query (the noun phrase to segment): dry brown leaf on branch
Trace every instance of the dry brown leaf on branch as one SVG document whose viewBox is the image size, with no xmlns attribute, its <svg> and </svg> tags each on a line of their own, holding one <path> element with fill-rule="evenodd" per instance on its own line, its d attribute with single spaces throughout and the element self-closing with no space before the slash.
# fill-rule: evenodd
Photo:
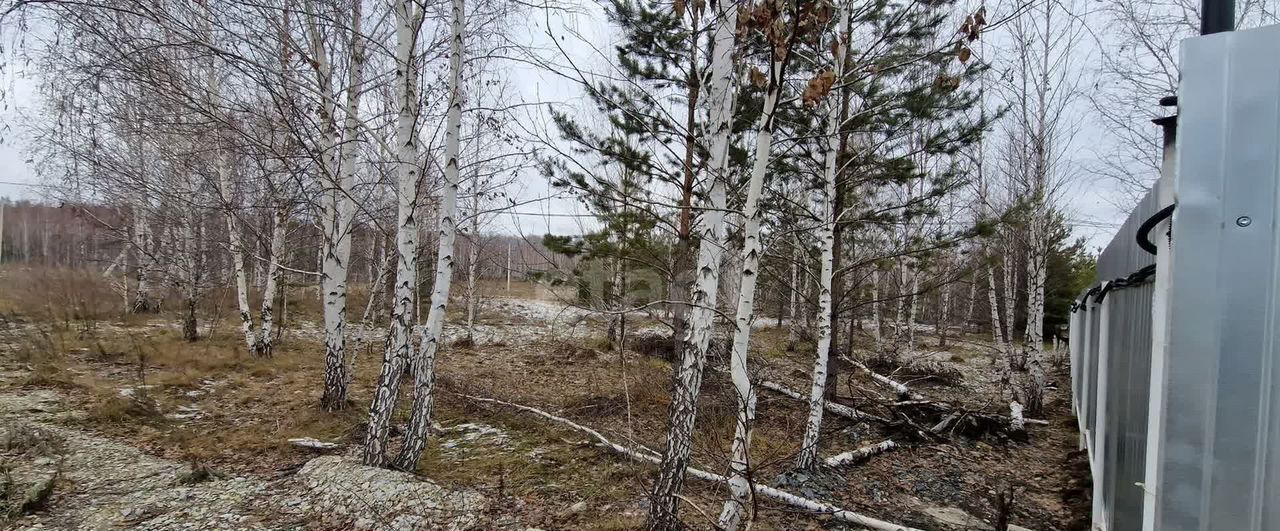
<svg viewBox="0 0 1280 531">
<path fill-rule="evenodd" d="M 949 91 L 959 88 L 961 79 L 957 76 L 953 76 L 943 73 L 945 74 L 939 74 L 935 81 L 935 85 L 940 89 Z"/>
<path fill-rule="evenodd" d="M 752 84 L 758 87 L 765 87 L 767 80 L 766 76 L 758 67 L 753 65 L 749 71 L 749 76 Z"/>
<path fill-rule="evenodd" d="M 957 58 L 962 64 L 967 62 L 971 58 L 972 52 L 970 48 L 966 46 L 962 43 L 957 43 Z"/>
<path fill-rule="evenodd" d="M 686 0 L 675 0 L 674 5 L 674 9 L 675 13 L 678 18 L 683 18 L 686 10 Z"/>
<path fill-rule="evenodd" d="M 814 106 L 825 97 L 834 84 L 835 78 L 834 71 L 828 69 L 823 71 L 809 81 L 806 88 L 803 93 L 802 98 L 805 105 Z"/>
</svg>

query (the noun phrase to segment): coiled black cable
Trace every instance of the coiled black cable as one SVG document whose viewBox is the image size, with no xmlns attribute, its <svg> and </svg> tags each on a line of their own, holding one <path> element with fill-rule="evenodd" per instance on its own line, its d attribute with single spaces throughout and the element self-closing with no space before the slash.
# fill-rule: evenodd
<svg viewBox="0 0 1280 531">
<path fill-rule="evenodd" d="M 1150 280 L 1155 274 L 1156 265 L 1152 264 L 1139 269 L 1125 277 L 1120 277 L 1090 289 L 1083 296 L 1080 301 L 1074 303 L 1071 308 L 1071 312 L 1087 309 L 1089 298 L 1093 297 L 1095 303 L 1101 303 L 1110 291 L 1143 284 Z M 1138 246 L 1154 256 L 1158 253 L 1158 247 L 1150 241 L 1149 234 L 1159 223 L 1169 218 L 1175 210 L 1176 204 L 1171 204 L 1159 210 L 1139 226 L 1136 232 L 1136 238 Z"/>
<path fill-rule="evenodd" d="M 1152 255 L 1158 254 L 1158 248 L 1149 240 L 1149 233 L 1157 224 L 1171 216 L 1177 204 L 1171 204 L 1158 211 L 1140 225 L 1136 232 L 1136 238 L 1138 246 Z"/>
</svg>

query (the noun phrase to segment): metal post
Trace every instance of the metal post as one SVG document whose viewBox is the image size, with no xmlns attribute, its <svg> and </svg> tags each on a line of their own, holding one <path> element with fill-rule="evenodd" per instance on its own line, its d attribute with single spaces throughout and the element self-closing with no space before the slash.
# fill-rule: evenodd
<svg viewBox="0 0 1280 531">
<path fill-rule="evenodd" d="M 1159 500 L 1157 492 L 1161 487 L 1160 462 L 1164 449 L 1162 434 L 1166 399 L 1165 379 L 1168 340 L 1169 336 L 1168 321 L 1170 309 L 1168 303 L 1171 245 L 1170 233 L 1172 225 L 1172 217 L 1158 225 L 1151 233 L 1157 236 L 1152 239 L 1159 249 L 1155 258 L 1156 270 L 1153 287 L 1151 317 L 1151 352 L 1148 389 L 1149 393 L 1142 489 L 1143 493 L 1141 531 L 1154 531 L 1158 530 Z M 1175 178 L 1177 115 L 1153 120 L 1162 128 L 1164 141 L 1162 157 L 1161 174 L 1154 189 L 1157 201 L 1156 207 L 1161 209 L 1174 203 L 1173 182 Z"/>
<path fill-rule="evenodd" d="M 1235 0 L 1201 0 L 1202 18 L 1201 35 L 1207 35 L 1216 33 L 1233 31 L 1235 27 Z"/>
</svg>

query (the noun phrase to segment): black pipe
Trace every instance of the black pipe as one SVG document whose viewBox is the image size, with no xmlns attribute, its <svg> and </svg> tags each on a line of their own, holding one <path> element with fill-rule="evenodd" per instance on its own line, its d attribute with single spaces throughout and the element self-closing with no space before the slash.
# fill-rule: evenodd
<svg viewBox="0 0 1280 531">
<path fill-rule="evenodd" d="M 1137 230 L 1136 235 L 1137 245 L 1142 249 L 1150 254 L 1155 255 L 1159 252 L 1157 246 L 1150 241 L 1149 233 L 1157 224 L 1171 216 L 1176 206 L 1176 203 L 1167 206 L 1157 212 L 1141 224 Z"/>
<path fill-rule="evenodd" d="M 1201 35 L 1207 35 L 1222 32 L 1234 31 L 1235 27 L 1235 0 L 1202 0 L 1202 16 Z"/>
</svg>

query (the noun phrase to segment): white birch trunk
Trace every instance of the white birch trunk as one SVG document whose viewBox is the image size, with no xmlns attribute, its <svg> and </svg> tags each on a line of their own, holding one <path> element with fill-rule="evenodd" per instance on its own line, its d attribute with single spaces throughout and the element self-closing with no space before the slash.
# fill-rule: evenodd
<svg viewBox="0 0 1280 531">
<path fill-rule="evenodd" d="M 852 420 L 875 420 L 886 423 L 891 422 L 887 419 L 871 414 L 831 401 L 825 401 L 823 405 L 824 409 L 828 412 Z M 777 382 L 766 380 L 762 380 L 758 383 L 760 387 L 800 401 L 806 401 L 807 403 L 808 398 L 799 392 L 783 385 Z"/>
<path fill-rule="evenodd" d="M 682 339 L 681 359 L 673 374 L 672 398 L 668 415 L 666 439 L 658 476 L 651 498 L 651 507 L 647 525 L 650 530 L 673 531 L 683 528 L 678 516 L 679 500 L 689 463 L 697 403 L 707 351 L 713 331 L 723 242 L 730 140 L 735 96 L 733 56 L 737 23 L 737 5 L 732 3 L 720 3 L 712 44 L 708 100 L 711 117 L 707 128 L 711 136 L 708 176 L 712 180 L 708 196 L 710 203 L 702 213 L 701 238 L 694 286 L 690 294 L 688 326 Z"/>
<path fill-rule="evenodd" d="M 472 198 L 470 228 L 469 233 L 466 296 L 466 338 L 474 343 L 475 321 L 478 304 L 477 278 L 478 274 L 478 262 L 480 255 L 479 214 L 480 210 L 479 187 L 477 183 Z M 479 177 L 477 170 L 473 177 L 474 182 L 478 183 Z M 479 154 L 477 149 L 477 160 L 479 160 Z"/>
<path fill-rule="evenodd" d="M 872 331 L 874 349 L 878 352 L 882 347 L 883 338 L 882 327 L 882 321 L 879 285 L 880 283 L 880 272 L 878 267 L 872 271 L 870 280 L 871 286 L 871 295 L 872 317 L 873 324 Z"/>
<path fill-rule="evenodd" d="M 155 310 L 157 304 L 152 301 L 150 271 L 154 264 L 152 257 L 151 235 L 146 208 L 140 198 L 133 211 L 134 235 L 134 245 L 136 256 L 135 266 L 136 286 L 135 297 L 131 306 L 131 313 L 147 313 Z"/>
<path fill-rule="evenodd" d="M 395 96 L 398 109 L 396 136 L 399 151 L 396 155 L 397 187 L 396 279 L 391 310 L 391 321 L 378 384 L 371 401 L 365 445 L 362 450 L 362 463 L 371 466 L 384 466 L 389 424 L 404 371 L 413 351 L 412 330 L 414 323 L 417 277 L 418 228 L 416 214 L 419 185 L 417 129 L 418 109 L 416 50 L 416 34 L 422 23 L 423 15 L 413 0 L 399 0 L 393 4 L 397 41 L 395 52 L 396 76 Z"/>
<path fill-rule="evenodd" d="M 799 306 L 799 296 L 801 291 L 799 275 L 799 265 L 801 262 L 801 246 L 798 238 L 792 243 L 794 244 L 790 274 L 790 279 L 789 322 L 787 344 L 787 351 L 793 350 L 795 345 L 798 340 L 798 329 L 800 325 Z"/>
<path fill-rule="evenodd" d="M 218 163 L 219 188 L 224 206 L 224 213 L 229 236 L 229 249 L 235 283 L 241 330 L 247 351 L 251 356 L 262 356 L 262 351 L 255 328 L 249 301 L 249 289 L 244 257 L 243 244 L 239 223 L 234 212 L 238 207 L 234 198 L 231 180 L 231 172 L 225 161 Z M 217 158 L 222 158 L 223 154 L 216 154 Z"/>
<path fill-rule="evenodd" d="M 897 297 L 895 301 L 894 324 L 894 332 L 893 337 L 895 345 L 900 344 L 902 339 L 903 329 L 902 327 L 905 320 L 906 310 L 906 304 L 907 278 L 906 273 L 905 258 L 900 257 L 895 261 L 896 277 L 896 289 Z"/>
<path fill-rule="evenodd" d="M 249 305 L 248 282 L 245 266 L 243 244 L 239 223 L 235 212 L 239 207 L 234 195 L 233 171 L 226 146 L 222 146 L 222 139 L 218 137 L 215 141 L 216 146 L 214 155 L 216 172 L 218 176 L 218 188 L 223 208 L 223 213 L 228 232 L 229 252 L 235 282 L 237 306 L 240 322 L 241 332 L 244 338 L 246 350 L 251 356 L 258 356 L 262 354 Z M 210 91 L 213 98 L 217 98 L 218 90 L 215 74 L 211 71 L 209 75 L 210 83 Z"/>
<path fill-rule="evenodd" d="M 754 420 L 756 397 L 752 388 L 747 362 L 754 313 L 755 293 L 762 250 L 760 239 L 760 224 L 762 213 L 758 206 L 771 153 L 775 112 L 782 87 L 784 62 L 775 60 L 770 70 L 770 80 L 759 122 L 755 148 L 755 157 L 743 211 L 744 223 L 744 242 L 741 252 L 735 328 L 730 359 L 731 378 L 737 398 L 735 432 L 731 448 L 729 485 L 732 497 L 724 503 L 719 519 L 719 526 L 729 531 L 737 529 L 747 508 L 751 506 L 751 487 L 748 474 L 751 427 Z"/>
<path fill-rule="evenodd" d="M 1030 375 L 1030 384 L 1025 397 L 1029 412 L 1034 417 L 1042 414 L 1043 396 L 1046 380 L 1043 342 L 1044 303 L 1047 253 L 1044 213 L 1036 212 L 1033 218 L 1027 281 L 1027 314 L 1026 341 L 1029 351 L 1027 363 Z"/>
<path fill-rule="evenodd" d="M 910 280 L 908 300 L 908 309 L 906 319 L 906 352 L 909 354 L 914 352 L 915 342 L 915 325 L 918 309 L 918 300 L 917 293 L 919 289 L 919 275 L 913 260 L 906 268 L 909 272 Z"/>
<path fill-rule="evenodd" d="M 1012 357 L 1014 349 L 1012 344 L 1015 336 L 1013 330 L 1016 305 L 1015 292 L 1015 287 L 1017 282 L 1016 274 L 1011 260 L 1007 259 L 1002 259 L 1002 264 L 1004 285 L 1003 285 L 1005 308 L 1003 324 L 1004 336 L 1007 348 L 1006 357 Z"/>
<path fill-rule="evenodd" d="M 832 305 L 832 291 L 834 256 L 834 228 L 837 221 L 834 207 L 836 199 L 837 164 L 839 145 L 839 105 L 832 100 L 829 104 L 826 132 L 827 148 L 825 153 L 824 188 L 822 197 L 823 223 L 819 231 L 819 238 L 821 242 L 821 266 L 817 322 L 818 336 L 809 400 L 809 411 L 801 447 L 795 463 L 798 469 L 811 469 L 818 465 L 819 438 L 823 417 L 829 356 L 833 340 Z M 844 56 L 847 45 L 844 35 L 838 35 L 839 42 L 834 63 L 835 80 L 843 80 Z M 849 16 L 841 7 L 841 17 Z"/>
<path fill-rule="evenodd" d="M 935 331 L 939 339 L 939 348 L 946 348 L 946 341 L 950 316 L 951 296 L 951 290 L 949 285 L 941 287 L 940 302 L 940 314 Z"/>
<path fill-rule="evenodd" d="M 261 354 L 249 304 L 248 283 L 245 265 L 243 243 L 239 223 L 235 213 L 239 206 L 234 193 L 234 162 L 231 148 L 221 130 L 215 130 L 213 141 L 214 146 L 213 163 L 218 179 L 218 189 L 228 232 L 229 254 L 235 282 L 237 306 L 247 353 L 253 357 Z M 220 113 L 221 88 L 216 67 L 216 58 L 210 57 L 206 67 L 207 97 L 208 111 L 216 115 Z M 206 38 L 212 39 L 212 22 L 213 12 L 210 8 L 207 12 L 209 26 L 205 26 Z"/>
<path fill-rule="evenodd" d="M 365 39 L 361 32 L 362 4 L 358 1 L 352 3 L 350 38 L 351 58 L 348 76 L 342 135 L 334 148 L 338 153 L 338 166 L 327 175 L 337 180 L 328 183 L 325 198 L 325 208 L 328 224 L 322 278 L 323 308 L 325 327 L 325 387 L 321 406 L 330 411 L 342 409 L 347 406 L 346 343 L 346 323 L 347 285 L 350 267 L 354 214 L 355 148 L 359 133 L 359 101 L 363 79 Z"/>
<path fill-rule="evenodd" d="M 966 304 L 967 304 L 965 319 L 963 325 L 966 331 L 970 330 L 973 326 L 975 322 L 975 313 L 977 290 L 976 275 L 973 275 L 969 287 L 968 295 Z"/>
<path fill-rule="evenodd" d="M 183 216 L 181 231 L 183 246 L 185 271 L 183 271 L 185 283 L 184 290 L 184 298 L 185 312 L 182 323 L 183 337 L 189 341 L 195 341 L 199 336 L 197 327 L 196 308 L 200 291 L 201 273 L 204 264 L 198 231 L 198 225 L 199 221 L 196 213 L 190 212 Z"/>
<path fill-rule="evenodd" d="M 868 458 L 893 449 L 898 446 L 893 440 L 886 440 L 876 444 L 863 447 L 836 455 L 826 459 L 825 464 L 830 467 L 838 467 L 853 464 L 864 460 Z"/>
<path fill-rule="evenodd" d="M 987 295 L 990 308 L 993 341 L 997 348 L 998 354 L 1001 358 L 1008 358 L 1008 345 L 1004 335 L 1001 319 L 998 294 L 996 284 L 996 271 L 993 265 L 988 265 L 986 269 L 987 277 Z"/>
<path fill-rule="evenodd" d="M 274 347 L 274 303 L 279 291 L 282 273 L 281 262 L 285 252 L 285 242 L 288 214 L 283 198 L 275 198 L 276 204 L 272 214 L 272 236 L 270 244 L 270 254 L 266 274 L 266 281 L 260 314 L 261 322 L 261 331 L 259 342 L 262 356 L 272 356 Z"/>
<path fill-rule="evenodd" d="M 426 323 L 422 330 L 419 349 L 413 363 L 415 384 L 411 417 L 403 448 L 394 463 L 395 468 L 408 471 L 416 468 L 426 444 L 430 428 L 434 396 L 435 370 L 435 358 L 442 340 L 442 332 L 454 266 L 454 244 L 456 236 L 457 194 L 459 178 L 460 135 L 461 131 L 463 38 L 465 19 L 464 0 L 452 0 L 451 27 L 449 99 L 446 127 L 444 182 L 439 225 L 439 238 L 434 286 Z"/>
</svg>

